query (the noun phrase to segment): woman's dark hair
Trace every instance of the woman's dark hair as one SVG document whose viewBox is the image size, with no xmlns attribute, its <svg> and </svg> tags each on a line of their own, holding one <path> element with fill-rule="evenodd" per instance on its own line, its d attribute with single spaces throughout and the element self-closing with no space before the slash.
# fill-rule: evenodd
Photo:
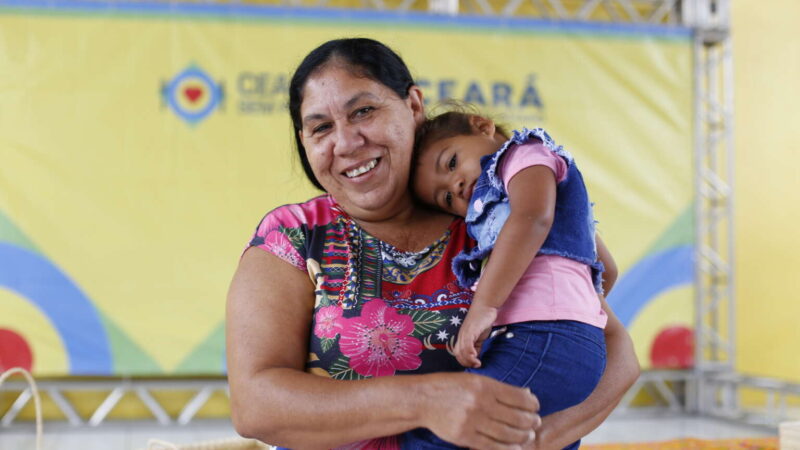
<svg viewBox="0 0 800 450">
<path fill-rule="evenodd" d="M 308 79 L 329 62 L 334 61 L 351 70 L 358 76 L 369 78 L 386 86 L 403 99 L 407 98 L 411 87 L 415 84 L 408 68 L 399 55 L 385 45 L 375 40 L 364 38 L 348 38 L 328 41 L 310 52 L 295 70 L 289 85 L 289 109 L 293 125 L 293 132 L 297 150 L 304 172 L 313 185 L 325 191 L 312 172 L 305 150 L 298 133 L 302 128 L 302 119 L 300 113 L 303 97 L 303 90 Z"/>
</svg>

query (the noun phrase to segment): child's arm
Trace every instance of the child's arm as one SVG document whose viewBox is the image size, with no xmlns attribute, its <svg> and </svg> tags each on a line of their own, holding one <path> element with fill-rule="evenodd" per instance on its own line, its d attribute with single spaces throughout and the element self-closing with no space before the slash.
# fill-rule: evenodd
<svg viewBox="0 0 800 450">
<path fill-rule="evenodd" d="M 548 166 L 536 165 L 524 169 L 513 176 L 508 186 L 508 193 L 511 210 L 510 214 L 499 234 L 488 263 L 481 276 L 472 304 L 459 333 L 454 352 L 457 359 L 464 367 L 481 367 L 477 356 L 482 342 L 487 336 L 500 308 L 532 261 L 548 234 L 553 221 L 556 197 L 556 185 L 555 174 Z"/>
</svg>

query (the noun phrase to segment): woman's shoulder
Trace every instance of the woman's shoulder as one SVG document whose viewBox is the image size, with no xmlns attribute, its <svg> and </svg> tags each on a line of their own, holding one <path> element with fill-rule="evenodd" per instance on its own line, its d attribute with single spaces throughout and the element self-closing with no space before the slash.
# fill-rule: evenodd
<svg viewBox="0 0 800 450">
<path fill-rule="evenodd" d="M 268 212 L 259 223 L 246 248 L 257 247 L 275 255 L 301 270 L 305 270 L 309 250 L 307 246 L 308 239 L 316 227 L 326 225 L 332 222 L 335 214 L 335 204 L 327 193 L 302 203 L 282 205 Z"/>
<path fill-rule="evenodd" d="M 257 228 L 257 232 L 280 227 L 291 228 L 295 228 L 303 226 L 312 227 L 329 223 L 333 220 L 335 213 L 335 204 L 329 194 L 324 194 L 301 203 L 287 204 L 277 207 L 268 212 L 262 219 Z"/>
</svg>

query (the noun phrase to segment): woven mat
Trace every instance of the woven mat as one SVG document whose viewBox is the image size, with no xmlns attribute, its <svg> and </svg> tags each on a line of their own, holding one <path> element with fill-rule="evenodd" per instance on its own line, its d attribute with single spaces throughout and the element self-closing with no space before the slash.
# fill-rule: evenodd
<svg viewBox="0 0 800 450">
<path fill-rule="evenodd" d="M 657 442 L 642 443 L 620 444 L 582 445 L 580 449 L 589 450 L 651 450 L 655 449 L 664 450 L 725 450 L 729 449 L 746 450 L 778 450 L 778 438 L 757 438 L 755 439 L 738 439 L 716 440 L 690 439 L 681 439 Z"/>
</svg>

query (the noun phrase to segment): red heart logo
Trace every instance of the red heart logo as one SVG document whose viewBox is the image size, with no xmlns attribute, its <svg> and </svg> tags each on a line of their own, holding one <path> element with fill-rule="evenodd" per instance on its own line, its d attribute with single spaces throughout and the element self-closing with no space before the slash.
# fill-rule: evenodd
<svg viewBox="0 0 800 450">
<path fill-rule="evenodd" d="M 195 87 L 188 87 L 184 89 L 184 93 L 186 97 L 190 102 L 194 103 L 202 96 L 203 92 L 201 88 Z"/>
</svg>

